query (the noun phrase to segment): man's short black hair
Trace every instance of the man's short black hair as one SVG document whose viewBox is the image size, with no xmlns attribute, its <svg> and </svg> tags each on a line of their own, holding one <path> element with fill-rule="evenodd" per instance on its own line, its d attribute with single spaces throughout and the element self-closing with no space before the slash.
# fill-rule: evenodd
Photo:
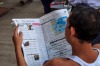
<svg viewBox="0 0 100 66">
<path fill-rule="evenodd" d="M 69 18 L 69 22 L 70 26 L 74 27 L 76 32 L 76 35 L 75 36 L 79 39 L 85 41 L 91 42 L 100 32 L 100 13 L 96 10 L 93 8 L 86 5 L 82 6 L 84 5 L 80 6 L 75 6 L 72 12 L 70 13 L 72 13 L 70 17 Z"/>
<path fill-rule="evenodd" d="M 83 8 L 87 7 L 85 8 L 90 7 L 87 3 L 75 3 L 77 4 L 73 5 L 72 6 L 71 12 L 72 10 L 73 12 L 74 8 L 79 7 L 85 7 Z"/>
</svg>

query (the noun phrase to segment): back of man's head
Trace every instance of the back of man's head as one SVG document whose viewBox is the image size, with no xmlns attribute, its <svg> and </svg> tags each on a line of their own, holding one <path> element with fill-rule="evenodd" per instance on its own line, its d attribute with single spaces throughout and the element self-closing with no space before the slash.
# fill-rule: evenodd
<svg viewBox="0 0 100 66">
<path fill-rule="evenodd" d="M 79 40 L 91 42 L 100 32 L 100 13 L 96 10 L 94 8 L 87 6 L 89 5 L 84 5 L 80 6 L 82 5 L 78 6 L 76 5 L 73 10 L 71 16 L 69 18 L 69 22 L 70 26 L 74 27 L 76 32 L 76 35 L 75 35 Z"/>
</svg>

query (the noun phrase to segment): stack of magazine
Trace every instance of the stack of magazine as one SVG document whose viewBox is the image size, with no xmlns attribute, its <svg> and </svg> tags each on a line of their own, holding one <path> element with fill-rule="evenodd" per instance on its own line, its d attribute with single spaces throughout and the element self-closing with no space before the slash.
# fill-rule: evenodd
<svg viewBox="0 0 100 66">
<path fill-rule="evenodd" d="M 65 0 L 54 0 L 52 3 L 51 1 L 50 8 L 56 8 L 57 9 L 64 8 L 64 6 L 66 2 Z"/>
</svg>

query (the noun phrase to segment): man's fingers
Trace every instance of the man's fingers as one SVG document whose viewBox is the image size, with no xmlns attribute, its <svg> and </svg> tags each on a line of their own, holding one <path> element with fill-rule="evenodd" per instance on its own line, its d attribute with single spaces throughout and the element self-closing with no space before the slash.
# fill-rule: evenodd
<svg viewBox="0 0 100 66">
<path fill-rule="evenodd" d="M 18 33 L 19 23 L 15 29 L 14 34 L 14 35 L 18 35 Z"/>
</svg>

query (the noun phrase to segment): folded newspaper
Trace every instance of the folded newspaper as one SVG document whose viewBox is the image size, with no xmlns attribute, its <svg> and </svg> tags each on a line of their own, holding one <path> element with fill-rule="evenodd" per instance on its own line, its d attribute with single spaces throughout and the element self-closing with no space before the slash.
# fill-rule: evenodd
<svg viewBox="0 0 100 66">
<path fill-rule="evenodd" d="M 20 25 L 19 27 L 19 31 L 17 32 L 22 31 L 23 33 L 23 40 L 22 47 L 24 55 L 25 60 L 28 65 L 29 66 L 42 66 L 44 62 L 53 58 L 65 58 L 67 57 L 72 53 L 71 48 L 71 47 L 67 42 L 65 38 L 65 33 L 64 35 L 65 29 L 65 27 L 67 23 L 66 20 L 67 19 L 69 15 L 68 14 L 67 9 L 60 9 L 62 10 L 57 10 L 50 13 L 39 18 L 16 18 L 12 19 L 16 26 L 17 25 L 19 24 Z"/>
</svg>

